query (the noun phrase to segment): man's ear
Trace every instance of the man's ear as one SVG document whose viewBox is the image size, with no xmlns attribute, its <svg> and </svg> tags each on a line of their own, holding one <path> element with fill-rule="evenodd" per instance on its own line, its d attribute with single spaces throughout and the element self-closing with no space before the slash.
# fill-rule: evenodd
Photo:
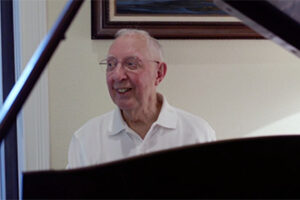
<svg viewBox="0 0 300 200">
<path fill-rule="evenodd" d="M 158 86 L 160 83 L 164 78 L 166 74 L 167 70 L 167 64 L 163 62 L 159 63 L 159 64 L 156 77 L 155 86 Z"/>
</svg>

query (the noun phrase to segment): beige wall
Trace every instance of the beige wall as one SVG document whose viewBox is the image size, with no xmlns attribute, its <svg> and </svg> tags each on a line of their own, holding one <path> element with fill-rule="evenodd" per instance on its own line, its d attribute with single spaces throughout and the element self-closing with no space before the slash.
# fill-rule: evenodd
<svg viewBox="0 0 300 200">
<path fill-rule="evenodd" d="M 166 60 L 168 64 L 168 73 L 159 90 L 166 95 L 169 102 L 174 105 L 201 116 L 207 120 L 216 131 L 218 139 L 226 139 L 252 135 L 286 133 L 300 133 L 300 126 L 296 125 L 300 123 L 300 60 L 271 42 L 264 40 L 161 40 L 165 53 Z M 91 40 L 90 3 L 88 0 L 84 4 L 68 32 L 66 41 L 62 43 L 49 64 L 49 84 L 51 155 L 51 168 L 64 168 L 67 162 L 67 151 L 72 134 L 90 118 L 108 111 L 114 107 L 107 92 L 104 72 L 98 67 L 97 62 L 106 56 L 106 52 L 111 42 L 110 40 Z M 50 27 L 64 5 L 65 1 L 48 1 L 48 23 Z"/>
</svg>

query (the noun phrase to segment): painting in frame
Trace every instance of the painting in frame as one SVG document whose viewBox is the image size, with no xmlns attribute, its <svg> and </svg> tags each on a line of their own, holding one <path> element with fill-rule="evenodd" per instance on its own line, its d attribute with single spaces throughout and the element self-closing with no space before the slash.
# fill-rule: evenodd
<svg viewBox="0 0 300 200">
<path fill-rule="evenodd" d="M 92 39 L 112 39 L 117 31 L 122 28 L 129 28 L 142 29 L 147 31 L 156 38 L 161 39 L 261 39 L 261 36 L 249 28 L 244 25 L 237 19 L 228 15 L 216 7 L 211 0 L 92 0 L 91 4 L 92 16 Z"/>
</svg>

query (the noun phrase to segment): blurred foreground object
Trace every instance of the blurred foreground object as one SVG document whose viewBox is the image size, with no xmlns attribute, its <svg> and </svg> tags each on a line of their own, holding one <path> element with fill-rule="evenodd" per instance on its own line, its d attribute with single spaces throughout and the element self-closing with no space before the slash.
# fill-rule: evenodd
<svg viewBox="0 0 300 200">
<path fill-rule="evenodd" d="M 266 38 L 273 41 L 294 54 L 300 58 L 300 0 L 214 0 L 214 2 L 219 8 L 223 10 L 229 14 L 238 18 L 249 27 L 257 32 Z"/>
</svg>

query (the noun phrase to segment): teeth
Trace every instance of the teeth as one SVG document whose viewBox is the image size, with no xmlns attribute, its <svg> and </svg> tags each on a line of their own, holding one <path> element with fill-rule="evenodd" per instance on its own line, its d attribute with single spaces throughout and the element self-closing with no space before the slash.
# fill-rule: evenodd
<svg viewBox="0 0 300 200">
<path fill-rule="evenodd" d="M 129 89 L 127 88 L 123 88 L 121 89 L 117 89 L 118 92 L 123 93 L 127 92 Z"/>
</svg>

